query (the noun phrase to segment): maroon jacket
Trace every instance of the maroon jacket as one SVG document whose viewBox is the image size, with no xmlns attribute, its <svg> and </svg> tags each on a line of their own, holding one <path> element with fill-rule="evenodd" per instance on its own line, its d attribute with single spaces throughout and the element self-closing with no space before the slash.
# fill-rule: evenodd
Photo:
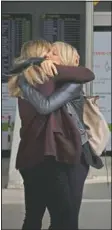
<svg viewBox="0 0 112 230">
<path fill-rule="evenodd" d="M 74 162 L 73 159 L 74 156 L 70 156 L 73 158 L 67 159 L 66 156 L 64 147 L 65 143 L 68 143 L 68 148 L 70 138 L 74 146 L 74 150 L 76 150 L 75 161 L 80 161 L 81 145 L 80 135 L 72 121 L 71 118 L 63 108 L 58 111 L 55 118 L 54 114 L 46 116 L 38 114 L 31 104 L 25 100 L 19 98 L 18 100 L 19 110 L 21 121 L 20 137 L 21 139 L 19 146 L 16 163 L 16 168 L 19 169 L 30 167 L 32 167 L 37 164 L 44 160 L 44 155 L 54 155 L 58 161 L 69 162 L 71 163 Z M 89 81 L 93 79 L 93 73 L 87 69 L 83 68 L 82 69 L 78 68 L 71 67 L 71 73 L 69 67 L 69 80 L 75 80 L 75 76 L 77 82 L 77 74 L 79 83 L 83 80 L 83 82 L 88 80 Z M 52 85 L 50 80 L 49 82 L 39 86 L 40 90 L 45 96 L 49 96 L 54 90 L 53 83 Z M 60 78 L 56 77 L 60 81 L 62 76 L 62 80 L 67 80 L 68 74 L 67 67 L 62 67 L 58 66 L 58 71 Z M 64 139 L 62 140 L 59 138 L 63 136 L 61 135 L 66 135 L 66 141 Z M 62 141 L 65 141 L 65 142 L 62 146 Z M 69 136 L 67 131 L 67 130 L 69 130 Z M 76 75 L 74 74 L 76 70 Z M 64 77 L 63 75 L 64 72 Z M 85 75 L 85 80 L 84 78 Z"/>
</svg>

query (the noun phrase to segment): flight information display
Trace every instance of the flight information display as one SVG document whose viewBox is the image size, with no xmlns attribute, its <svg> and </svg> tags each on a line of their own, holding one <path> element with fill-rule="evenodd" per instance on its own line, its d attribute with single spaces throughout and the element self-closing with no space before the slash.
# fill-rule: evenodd
<svg viewBox="0 0 112 230">
<path fill-rule="evenodd" d="M 68 43 L 75 47 L 79 52 L 80 50 L 80 15 L 78 14 L 57 14 L 44 14 L 46 15 L 42 15 L 42 27 L 41 25 L 42 31 L 42 35 L 44 38 L 45 39 L 49 41 L 54 42 L 58 40 L 59 41 L 63 41 Z"/>
<path fill-rule="evenodd" d="M 31 29 L 32 27 L 32 16 L 28 14 L 29 15 L 25 14 L 6 14 L 2 15 L 2 82 L 7 82 L 7 77 L 3 74 L 5 73 L 7 74 L 12 64 L 13 59 L 18 56 L 19 56 L 21 47 L 23 43 L 31 39 L 32 35 Z"/>
</svg>

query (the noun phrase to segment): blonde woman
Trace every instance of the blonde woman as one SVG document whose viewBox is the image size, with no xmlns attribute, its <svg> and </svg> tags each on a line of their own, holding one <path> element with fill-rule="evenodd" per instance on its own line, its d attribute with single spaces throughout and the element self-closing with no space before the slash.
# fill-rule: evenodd
<svg viewBox="0 0 112 230">
<path fill-rule="evenodd" d="M 82 196 L 83 185 L 88 171 L 89 166 L 84 161 L 81 155 L 81 161 L 76 166 L 74 162 L 70 163 L 65 163 L 62 157 L 65 154 L 60 152 L 56 155 L 55 149 L 50 149 L 52 137 L 48 135 L 52 132 L 47 133 L 49 146 L 48 145 L 49 152 L 45 153 L 45 137 L 46 129 L 48 132 L 48 124 L 49 120 L 52 116 L 46 115 L 49 113 L 62 107 L 67 102 L 78 98 L 81 92 L 81 88 L 79 84 L 75 85 L 74 83 L 65 83 L 63 82 L 71 80 L 75 82 L 75 70 L 76 72 L 76 83 L 80 78 L 80 73 L 84 72 L 84 68 L 74 67 L 78 62 L 78 55 L 76 59 L 76 51 L 70 46 L 71 53 L 72 57 L 75 52 L 75 61 L 68 67 L 65 62 L 55 63 L 66 65 L 64 66 L 54 66 L 53 62 L 48 60 L 42 64 L 41 63 L 42 68 L 35 66 L 31 66 L 24 71 L 24 75 L 13 77 L 9 82 L 9 86 L 12 94 L 16 96 L 21 95 L 24 99 L 18 98 L 19 110 L 22 123 L 21 132 L 20 131 L 21 141 L 19 147 L 17 158 L 16 166 L 19 170 L 23 178 L 24 182 L 25 193 L 26 215 L 25 220 L 23 225 L 23 229 L 41 229 L 42 218 L 46 207 L 48 208 L 51 218 L 51 224 L 53 229 L 78 229 L 78 216 L 80 204 Z M 40 43 L 43 51 L 44 44 L 37 42 L 28 42 L 25 48 L 21 58 L 26 59 L 34 57 L 44 56 L 42 52 L 38 55 L 38 46 Z M 59 75 L 49 80 L 46 74 L 50 77 L 54 74 L 50 72 L 56 72 L 56 67 Z M 89 74 L 88 80 L 93 80 L 94 76 L 92 72 L 86 69 Z M 74 128 L 77 134 L 76 137 L 80 138 L 79 131 L 78 134 L 73 121 Z M 42 91 L 45 96 L 48 96 L 46 105 L 45 98 L 41 93 Z M 59 119 L 58 115 L 56 112 L 54 121 Z M 28 84 L 24 79 L 24 76 L 29 81 L 33 81 Z M 64 55 L 67 54 L 67 44 L 65 47 Z M 16 86 L 12 87 L 12 79 L 15 80 L 14 85 Z M 77 185 L 77 175 L 80 182 Z M 42 85 L 47 79 L 48 82 Z M 60 84 L 61 76 L 62 77 L 61 86 Z M 46 54 L 47 56 L 48 49 L 46 49 Z M 79 74 L 79 78 L 78 80 L 77 74 Z M 73 182 L 75 185 L 75 190 L 74 189 Z M 41 85 L 36 85 L 41 82 Z M 55 93 L 55 88 L 58 88 Z M 17 87 L 19 90 L 17 93 Z M 69 119 L 67 116 L 69 125 Z M 60 127 L 58 127 L 58 133 Z M 61 159 L 60 161 L 60 155 L 61 153 Z M 69 77 L 67 79 L 68 73 Z M 50 86 L 52 85 L 52 90 Z M 15 95 L 14 89 L 16 91 Z M 44 114 L 44 116 L 39 114 Z"/>
</svg>

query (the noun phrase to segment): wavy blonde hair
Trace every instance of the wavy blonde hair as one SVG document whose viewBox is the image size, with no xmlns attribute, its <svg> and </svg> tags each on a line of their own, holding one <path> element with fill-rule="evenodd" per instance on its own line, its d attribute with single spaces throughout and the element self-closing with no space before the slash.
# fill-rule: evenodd
<svg viewBox="0 0 112 230">
<path fill-rule="evenodd" d="M 75 48 L 69 44 L 64 42 L 56 41 L 58 42 L 54 42 L 53 45 L 57 49 L 61 62 L 62 65 L 74 66 L 78 66 L 79 64 L 80 57 L 76 48 Z M 75 61 L 77 58 L 78 63 L 75 63 Z"/>
<path fill-rule="evenodd" d="M 42 57 L 44 53 L 49 51 L 51 47 L 51 44 L 48 42 L 44 40 L 37 40 L 33 41 L 29 41 L 23 44 L 23 45 L 21 49 L 20 57 L 19 57 L 14 60 L 14 64 L 19 64 L 32 57 Z M 46 81 L 48 80 L 48 78 L 44 72 L 39 66 L 35 65 L 36 66 L 30 66 L 25 70 L 23 72 L 26 79 L 31 85 L 36 85 L 37 83 L 42 84 Z M 10 95 L 14 97 L 18 97 L 23 95 L 22 94 L 21 90 L 18 86 L 18 76 L 16 75 L 14 75 L 9 77 L 8 86 Z M 41 75 L 41 79 L 40 77 Z"/>
</svg>

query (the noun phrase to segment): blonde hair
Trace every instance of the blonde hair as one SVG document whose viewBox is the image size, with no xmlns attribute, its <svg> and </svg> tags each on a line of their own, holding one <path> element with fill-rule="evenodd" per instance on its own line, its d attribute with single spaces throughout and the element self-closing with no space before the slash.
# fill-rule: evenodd
<svg viewBox="0 0 112 230">
<path fill-rule="evenodd" d="M 51 44 L 48 42 L 44 40 L 37 40 L 33 41 L 29 41 L 23 44 L 22 49 L 21 47 L 21 52 L 20 57 L 19 57 L 14 60 L 14 64 L 19 64 L 32 57 L 42 57 L 44 51 L 49 51 L 50 47 L 51 49 Z M 42 84 L 46 81 L 48 80 L 48 78 L 44 73 L 42 69 L 38 66 L 34 65 L 36 66 L 30 66 L 25 70 L 23 72 L 26 79 L 31 85 L 36 85 L 37 83 Z M 16 75 L 14 76 L 10 76 L 10 78 L 8 82 L 8 86 L 10 95 L 14 97 L 22 96 L 22 94 L 21 90 L 18 86 L 18 76 Z M 41 80 L 40 78 L 41 75 Z"/>
<path fill-rule="evenodd" d="M 62 65 L 67 65 L 72 66 L 76 65 L 75 62 L 76 56 L 79 60 L 80 58 L 80 57 L 76 48 L 75 48 L 69 44 L 64 42 L 60 42 L 58 41 L 54 43 L 53 42 L 53 46 L 55 46 L 58 52 L 61 62 Z"/>
</svg>

